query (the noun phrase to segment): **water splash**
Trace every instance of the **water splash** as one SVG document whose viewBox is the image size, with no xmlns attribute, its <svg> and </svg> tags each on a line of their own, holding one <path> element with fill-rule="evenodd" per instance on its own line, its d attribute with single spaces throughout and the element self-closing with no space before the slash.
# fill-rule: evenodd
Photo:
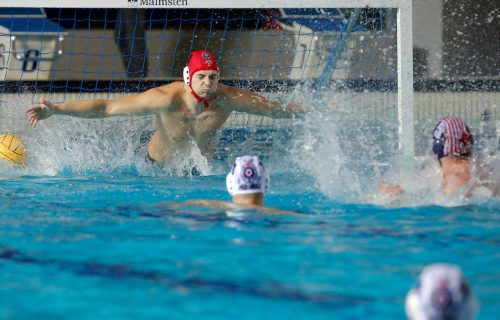
<svg viewBox="0 0 500 320">
<path fill-rule="evenodd" d="M 335 103 L 335 95 L 332 95 L 328 98 L 322 98 L 321 101 L 314 99 L 312 91 L 303 87 L 295 89 L 302 92 L 299 94 L 293 94 L 296 98 L 296 102 L 309 107 L 310 111 L 306 113 L 304 117 L 299 124 L 301 127 L 301 135 L 296 137 L 292 152 L 294 159 L 300 168 L 314 179 L 318 188 L 325 194 L 332 198 L 350 201 L 349 200 L 358 198 L 361 191 L 361 185 L 359 179 L 351 169 L 349 165 L 350 160 L 344 151 L 340 143 L 339 124 L 336 114 L 333 110 Z"/>
<path fill-rule="evenodd" d="M 332 199 L 343 202 L 366 203 L 387 206 L 399 206 L 412 207 L 430 205 L 454 206 L 487 201 L 490 193 L 479 189 L 473 197 L 464 197 L 466 189 L 451 196 L 445 197 L 440 187 L 442 177 L 436 159 L 430 155 L 430 149 L 427 149 L 429 156 L 422 156 L 415 159 L 405 159 L 400 156 L 397 146 L 397 109 L 391 100 L 381 100 L 388 104 L 380 109 L 387 114 L 377 115 L 372 111 L 378 100 L 366 93 L 347 93 L 329 89 L 329 96 L 320 100 L 316 99 L 307 87 L 296 88 L 295 102 L 310 106 L 310 110 L 300 123 L 301 134 L 295 138 L 293 149 L 291 153 L 295 161 L 304 173 L 312 177 L 318 190 Z M 387 197 L 380 194 L 377 188 L 377 181 L 400 185 L 405 191 L 401 197 Z M 486 164 L 488 172 L 499 172 L 499 166 L 490 160 L 481 159 L 481 163 Z"/>
<path fill-rule="evenodd" d="M 31 128 L 27 122 L 27 116 L 24 111 L 31 104 L 29 95 L 19 95 L 19 99 L 15 101 L 2 101 L 0 118 L 3 131 L 10 132 L 20 136 L 26 146 L 28 154 L 28 160 L 26 166 L 17 168 L 9 173 L 9 166 L 0 166 L 0 173 L 5 176 L 22 175 L 45 175 L 49 176 L 64 175 L 77 175 L 98 173 L 102 175 L 131 172 L 147 175 L 190 175 L 192 167 L 196 167 L 197 173 L 203 175 L 213 174 L 207 160 L 195 144 L 189 149 L 187 154 L 176 156 L 163 168 L 146 160 L 146 149 L 147 139 L 144 135 L 154 130 L 152 116 L 136 117 L 116 117 L 104 119 L 84 119 L 61 116 L 55 116 L 40 122 L 36 128 Z"/>
</svg>

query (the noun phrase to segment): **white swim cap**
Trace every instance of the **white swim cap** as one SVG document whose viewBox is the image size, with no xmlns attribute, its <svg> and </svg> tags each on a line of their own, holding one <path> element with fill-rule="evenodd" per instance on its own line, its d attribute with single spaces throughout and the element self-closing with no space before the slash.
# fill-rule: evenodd
<svg viewBox="0 0 500 320">
<path fill-rule="evenodd" d="M 268 190 L 269 184 L 269 178 L 262 163 L 260 162 L 257 156 L 244 155 L 246 156 L 237 157 L 234 164 L 231 169 L 231 171 L 227 174 L 226 181 L 227 190 L 231 196 L 245 194 L 264 193 Z"/>
<path fill-rule="evenodd" d="M 450 264 L 433 264 L 424 268 L 420 275 L 416 286 L 410 290 L 406 297 L 406 313 L 408 318 L 414 320 L 436 320 L 443 319 L 466 320 L 475 319 L 476 305 L 475 300 L 472 296 L 467 282 L 458 266 Z"/>
</svg>

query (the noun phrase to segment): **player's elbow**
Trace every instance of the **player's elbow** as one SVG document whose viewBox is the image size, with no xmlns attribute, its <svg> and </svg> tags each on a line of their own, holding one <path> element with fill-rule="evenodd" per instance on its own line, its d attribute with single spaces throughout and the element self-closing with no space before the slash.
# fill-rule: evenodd
<svg viewBox="0 0 500 320">
<path fill-rule="evenodd" d="M 101 116 L 106 117 L 114 116 L 123 114 L 122 105 L 122 104 L 116 101 L 110 100 L 107 101 L 103 99 L 97 111 Z"/>
</svg>

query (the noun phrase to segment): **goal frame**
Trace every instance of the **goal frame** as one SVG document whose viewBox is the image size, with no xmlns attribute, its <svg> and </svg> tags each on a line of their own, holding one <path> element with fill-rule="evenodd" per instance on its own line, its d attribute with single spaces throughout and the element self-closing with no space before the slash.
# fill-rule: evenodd
<svg viewBox="0 0 500 320">
<path fill-rule="evenodd" d="M 106 1 L 98 0 L 87 0 L 76 2 L 69 0 L 25 0 L 14 5 L 18 7 L 44 7 L 85 8 L 181 8 L 189 9 L 204 8 L 213 8 L 215 3 L 216 8 L 233 8 L 237 9 L 254 8 L 358 8 L 362 7 L 379 8 L 392 8 L 397 9 L 397 72 L 398 84 L 397 88 L 398 122 L 398 139 L 399 151 L 403 157 L 413 159 L 415 155 L 414 128 L 413 87 L 413 53 L 412 0 L 308 0 L 307 3 L 301 0 L 254 0 L 250 2 L 236 2 L 232 0 L 217 0 L 213 1 L 203 0 L 110 0 Z M 10 7 L 4 1 L 0 7 Z"/>
</svg>

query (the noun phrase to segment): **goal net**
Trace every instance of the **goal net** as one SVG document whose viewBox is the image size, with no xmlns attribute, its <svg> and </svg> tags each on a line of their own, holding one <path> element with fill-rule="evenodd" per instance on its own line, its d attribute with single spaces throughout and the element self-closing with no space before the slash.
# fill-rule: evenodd
<svg viewBox="0 0 500 320">
<path fill-rule="evenodd" d="M 182 79 L 182 71 L 190 52 L 200 49 L 210 49 L 218 58 L 222 83 L 248 89 L 284 103 L 296 102 L 321 113 L 334 113 L 326 118 L 335 123 L 338 139 L 351 142 L 341 147 L 354 156 L 368 154 L 374 157 L 401 152 L 407 156 L 413 156 L 412 66 L 411 43 L 411 1 L 310 1 L 305 9 L 303 4 L 293 1 L 284 8 L 279 8 L 280 1 L 257 1 L 258 9 L 238 8 L 212 9 L 182 7 L 183 3 L 175 3 L 173 8 L 157 2 L 128 0 L 112 8 L 72 8 L 73 4 L 67 1 L 64 8 L 0 8 L 0 86 L 2 109 L 0 119 L 4 128 L 11 131 L 25 130 L 26 124 L 12 119 L 13 112 L 36 102 L 42 94 L 55 102 L 77 99 L 102 98 L 107 99 L 136 93 Z M 290 125 L 290 121 L 236 113 L 227 120 L 220 136 L 218 156 L 223 159 L 230 153 L 250 152 L 268 154 L 289 146 L 288 142 L 296 134 Z M 130 131 L 145 131 L 154 129 L 150 116 L 135 120 L 123 120 Z"/>
</svg>

